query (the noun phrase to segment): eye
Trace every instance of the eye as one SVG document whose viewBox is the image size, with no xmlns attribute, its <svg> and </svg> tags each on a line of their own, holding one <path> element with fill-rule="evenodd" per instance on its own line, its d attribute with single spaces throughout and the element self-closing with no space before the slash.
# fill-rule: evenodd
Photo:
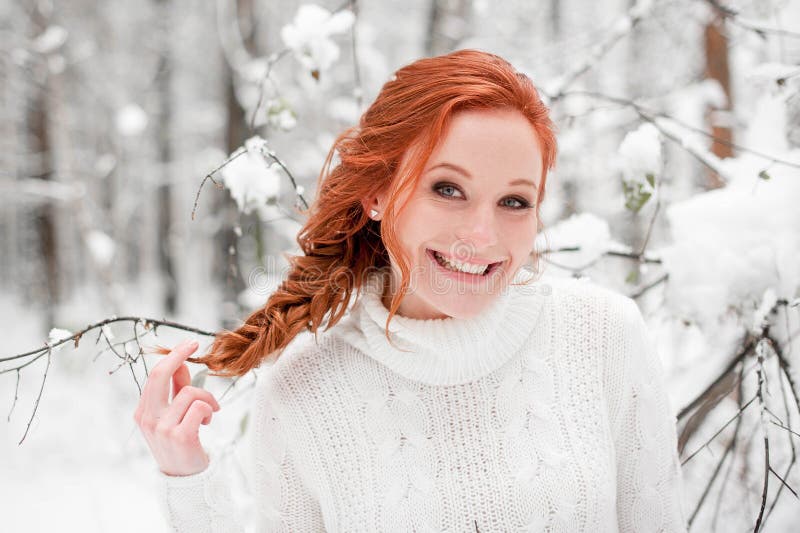
<svg viewBox="0 0 800 533">
<path fill-rule="evenodd" d="M 523 198 L 515 197 L 508 197 L 503 200 L 504 201 L 508 200 L 515 203 L 510 205 L 505 203 L 504 206 L 514 209 L 523 209 L 530 208 L 531 204 Z"/>
<path fill-rule="evenodd" d="M 454 196 L 455 192 L 460 192 L 458 188 L 452 184 L 446 183 L 437 183 L 433 188 L 439 195 L 444 197 L 453 198 L 457 196 Z"/>
<path fill-rule="evenodd" d="M 450 183 L 440 182 L 433 185 L 433 189 L 438 195 L 447 198 L 458 198 L 463 197 L 463 194 L 458 187 Z M 533 206 L 529 201 L 522 197 L 515 197 L 514 196 L 504 198 L 501 202 L 501 206 L 513 210 L 520 210 L 531 209 Z M 462 196 L 457 196 L 458 193 Z"/>
</svg>

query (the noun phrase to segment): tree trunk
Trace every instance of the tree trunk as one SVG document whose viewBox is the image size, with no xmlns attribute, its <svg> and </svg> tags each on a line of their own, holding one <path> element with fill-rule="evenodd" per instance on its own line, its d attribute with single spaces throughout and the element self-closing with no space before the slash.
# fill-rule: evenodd
<svg viewBox="0 0 800 533">
<path fill-rule="evenodd" d="M 236 327 L 241 318 L 237 316 L 239 311 L 238 296 L 246 286 L 238 266 L 239 260 L 237 255 L 238 237 L 234 229 L 239 225 L 239 215 L 236 205 L 229 195 L 215 195 L 215 211 L 223 219 L 216 237 L 218 254 L 215 263 L 215 273 L 219 280 L 222 290 L 223 310 L 221 318 L 223 327 L 230 329 Z M 225 133 L 226 150 L 228 155 L 241 146 L 248 136 L 247 116 L 236 98 L 236 74 L 230 64 L 225 64 L 225 82 L 227 119 Z M 253 17 L 254 13 L 252 0 L 236 0 L 237 8 L 237 23 L 243 19 L 250 20 L 246 29 L 239 23 L 245 46 L 252 50 L 254 42 L 252 29 L 254 25 Z M 235 314 L 231 313 L 235 309 Z"/>
<path fill-rule="evenodd" d="M 434 56 L 444 54 L 454 50 L 460 41 L 464 39 L 468 33 L 470 25 L 471 2 L 465 0 L 432 0 L 431 3 L 425 49 L 428 56 Z"/>
<path fill-rule="evenodd" d="M 714 141 L 711 148 L 712 152 L 720 158 L 730 157 L 733 155 L 731 147 L 728 143 L 732 142 L 732 131 L 726 124 L 718 125 L 713 117 L 718 110 L 729 116 L 732 109 L 729 66 L 728 61 L 728 44 L 724 29 L 724 18 L 717 7 L 713 7 L 714 17 L 705 27 L 705 54 L 706 61 L 705 74 L 706 78 L 716 80 L 720 85 L 726 97 L 725 107 L 720 109 L 710 108 L 706 116 L 712 135 L 723 142 Z M 707 188 L 711 189 L 724 186 L 722 179 L 714 171 L 707 170 Z"/>
<path fill-rule="evenodd" d="M 156 128 L 158 157 L 160 165 L 162 183 L 157 189 L 158 209 L 157 236 L 159 265 L 164 285 L 164 310 L 171 314 L 176 311 L 178 284 L 175 271 L 172 249 L 172 232 L 173 220 L 171 174 L 170 170 L 173 157 L 170 130 L 173 115 L 171 95 L 172 67 L 170 36 L 172 31 L 171 22 L 171 3 L 167 0 L 159 0 L 157 12 L 159 19 L 161 46 L 161 54 L 155 81 L 159 104 L 159 111 Z"/>
<path fill-rule="evenodd" d="M 27 142 L 34 164 L 28 167 L 27 172 L 29 176 L 51 182 L 54 178 L 54 171 L 48 115 L 48 89 L 50 78 L 46 61 L 41 61 L 36 66 L 40 75 L 39 79 L 34 80 L 26 118 Z M 48 328 L 54 327 L 55 317 L 55 307 L 60 299 L 59 272 L 59 261 L 56 232 L 55 207 L 52 202 L 44 202 L 34 209 L 34 222 L 43 269 L 40 297 L 44 305 L 45 322 Z M 39 35 L 47 28 L 49 22 L 37 5 L 31 17 L 34 36 Z"/>
</svg>

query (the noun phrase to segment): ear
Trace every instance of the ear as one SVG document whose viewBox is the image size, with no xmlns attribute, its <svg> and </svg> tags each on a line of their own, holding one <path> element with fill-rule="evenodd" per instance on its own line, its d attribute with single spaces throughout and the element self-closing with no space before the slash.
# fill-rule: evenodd
<svg viewBox="0 0 800 533">
<path fill-rule="evenodd" d="M 365 211 L 371 219 L 378 221 L 382 219 L 385 207 L 385 194 L 381 193 L 373 197 L 362 200 L 362 205 Z M 373 210 L 377 212 L 374 216 L 370 215 Z"/>
</svg>

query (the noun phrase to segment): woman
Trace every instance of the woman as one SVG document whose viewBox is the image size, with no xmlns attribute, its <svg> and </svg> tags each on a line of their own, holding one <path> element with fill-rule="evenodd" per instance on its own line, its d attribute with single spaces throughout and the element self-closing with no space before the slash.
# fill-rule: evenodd
<svg viewBox="0 0 800 533">
<path fill-rule="evenodd" d="M 304 254 L 291 259 L 291 270 L 281 287 L 235 332 L 219 333 L 208 355 L 192 359 L 197 343 L 180 343 L 151 372 L 135 417 L 156 459 L 168 518 L 175 531 L 241 531 L 243 526 L 230 497 L 229 469 L 215 451 L 207 455 L 198 438 L 198 425 L 208 423 L 219 406 L 210 393 L 192 386 L 185 360 L 206 364 L 216 375 L 239 376 L 267 361 L 258 377 L 250 419 L 252 458 L 243 465 L 251 481 L 256 531 L 446 531 L 685 532 L 675 426 L 666 397 L 657 356 L 635 301 L 590 283 L 536 279 L 526 267 L 539 226 L 539 210 L 556 150 L 553 124 L 531 81 L 498 56 L 470 49 L 419 60 L 397 71 L 356 126 L 339 136 L 325 163 L 316 200 L 297 239 Z M 330 170 L 335 150 L 341 161 Z"/>
</svg>

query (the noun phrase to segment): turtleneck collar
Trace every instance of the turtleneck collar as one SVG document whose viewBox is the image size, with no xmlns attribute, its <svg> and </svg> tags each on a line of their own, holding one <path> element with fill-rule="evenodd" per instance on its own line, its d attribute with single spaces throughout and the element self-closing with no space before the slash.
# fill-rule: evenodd
<svg viewBox="0 0 800 533">
<path fill-rule="evenodd" d="M 515 285 L 533 279 L 533 273 L 521 267 L 512 281 L 482 313 L 469 319 L 448 318 L 416 319 L 395 315 L 388 325 L 393 344 L 388 342 L 384 329 L 390 311 L 382 304 L 382 293 L 388 272 L 372 273 L 349 312 L 334 329 L 346 341 L 399 374 L 412 380 L 432 385 L 453 385 L 466 383 L 480 378 L 496 370 L 520 350 L 539 322 L 542 308 L 552 292 L 550 286 L 542 280 L 529 281 L 527 285 Z"/>
</svg>

